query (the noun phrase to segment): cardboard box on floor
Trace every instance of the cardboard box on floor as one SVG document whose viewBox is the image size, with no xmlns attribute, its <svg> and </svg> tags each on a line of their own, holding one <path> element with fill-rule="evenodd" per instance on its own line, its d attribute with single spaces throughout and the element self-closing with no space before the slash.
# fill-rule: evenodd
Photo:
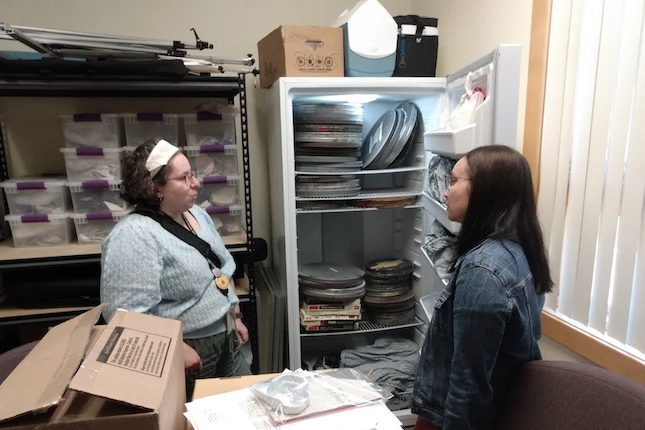
<svg viewBox="0 0 645 430">
<path fill-rule="evenodd" d="M 344 71 L 343 32 L 341 28 L 306 26 L 283 25 L 274 30 L 258 42 L 258 52 L 260 75 L 260 84 L 262 88 L 269 88 L 279 77 L 344 77 Z"/>
<path fill-rule="evenodd" d="M 26 429 L 63 430 L 86 429 L 101 430 L 116 429 L 157 430 L 184 429 L 185 382 L 182 349 L 182 329 L 179 321 L 118 310 L 107 326 L 95 326 L 103 306 L 98 307 L 52 328 L 0 387 L 0 429 Z"/>
</svg>

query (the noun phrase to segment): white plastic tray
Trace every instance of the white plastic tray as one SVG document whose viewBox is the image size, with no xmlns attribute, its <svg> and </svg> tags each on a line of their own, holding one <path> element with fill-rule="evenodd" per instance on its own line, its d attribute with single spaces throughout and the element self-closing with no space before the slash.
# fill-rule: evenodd
<svg viewBox="0 0 645 430">
<path fill-rule="evenodd" d="M 444 226 L 447 230 L 453 234 L 458 235 L 461 228 L 461 223 L 450 221 L 446 210 L 440 203 L 433 199 L 428 195 L 425 192 L 422 196 L 422 201 L 423 205 L 427 212 L 431 215 Z"/>
<path fill-rule="evenodd" d="M 431 321 L 434 311 L 434 306 L 437 300 L 441 294 L 441 292 L 437 292 L 421 297 L 420 302 L 428 321 Z"/>
</svg>

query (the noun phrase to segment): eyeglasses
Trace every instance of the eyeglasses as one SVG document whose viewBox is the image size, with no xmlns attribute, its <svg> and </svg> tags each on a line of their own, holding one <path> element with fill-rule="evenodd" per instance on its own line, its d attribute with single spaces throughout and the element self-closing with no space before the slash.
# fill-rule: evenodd
<svg viewBox="0 0 645 430">
<path fill-rule="evenodd" d="M 445 176 L 445 182 L 447 187 L 451 187 L 455 185 L 459 180 L 463 180 L 470 181 L 470 179 L 468 178 L 458 177 L 454 176 L 450 173 L 446 173 Z"/>
<path fill-rule="evenodd" d="M 180 180 L 184 181 L 186 185 L 190 187 L 193 179 L 196 179 L 196 170 L 191 170 L 190 172 L 182 176 L 173 178 L 169 178 L 167 179 L 168 181 L 173 180 Z"/>
</svg>

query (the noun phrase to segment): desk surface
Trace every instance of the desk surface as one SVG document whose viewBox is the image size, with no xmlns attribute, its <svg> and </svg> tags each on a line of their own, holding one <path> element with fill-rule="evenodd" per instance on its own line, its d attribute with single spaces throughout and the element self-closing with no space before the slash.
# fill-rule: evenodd
<svg viewBox="0 0 645 430">
<path fill-rule="evenodd" d="M 195 385 L 193 395 L 193 400 L 201 398 L 237 390 L 242 389 L 254 383 L 266 380 L 276 375 L 277 374 L 260 374 L 258 375 L 238 376 L 222 378 L 199 379 L 195 381 Z M 194 430 L 189 421 L 187 424 L 187 430 Z"/>
<path fill-rule="evenodd" d="M 193 399 L 197 399 L 205 397 L 224 393 L 241 389 L 246 387 L 254 383 L 267 380 L 276 375 L 277 374 L 261 374 L 257 375 L 238 376 L 222 378 L 202 379 L 196 380 L 194 390 Z"/>
</svg>

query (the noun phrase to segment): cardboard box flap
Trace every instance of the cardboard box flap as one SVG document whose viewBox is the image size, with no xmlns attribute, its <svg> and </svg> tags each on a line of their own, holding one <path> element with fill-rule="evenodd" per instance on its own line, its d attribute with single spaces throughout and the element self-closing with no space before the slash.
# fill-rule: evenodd
<svg viewBox="0 0 645 430">
<path fill-rule="evenodd" d="M 165 387 L 168 382 L 173 354 L 182 351 L 176 344 L 182 340 L 182 330 L 180 321 L 131 312 L 117 311 L 83 362 L 69 385 L 71 389 L 156 411 L 162 403 Z"/>
<path fill-rule="evenodd" d="M 97 321 L 104 305 L 100 305 L 95 308 L 52 328 L 0 386 L 0 422 L 32 412 L 41 411 L 59 403 L 72 377 L 77 370 L 85 354 L 85 350 L 94 325 Z"/>
</svg>

